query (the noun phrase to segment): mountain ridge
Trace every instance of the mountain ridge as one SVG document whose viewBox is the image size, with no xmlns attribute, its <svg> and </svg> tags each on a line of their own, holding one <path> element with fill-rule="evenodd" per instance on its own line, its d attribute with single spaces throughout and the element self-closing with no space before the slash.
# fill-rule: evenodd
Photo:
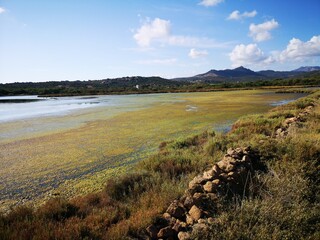
<svg viewBox="0 0 320 240">
<path fill-rule="evenodd" d="M 212 69 L 207 72 L 190 77 L 171 79 L 176 81 L 197 82 L 215 83 L 228 82 L 241 82 L 248 81 L 267 80 L 277 78 L 283 78 L 294 77 L 302 74 L 311 72 L 316 71 L 320 71 L 320 66 L 306 66 L 295 69 L 291 71 L 282 71 L 268 70 L 254 71 L 250 69 L 241 66 L 233 69 L 229 69 L 219 70 Z"/>
</svg>

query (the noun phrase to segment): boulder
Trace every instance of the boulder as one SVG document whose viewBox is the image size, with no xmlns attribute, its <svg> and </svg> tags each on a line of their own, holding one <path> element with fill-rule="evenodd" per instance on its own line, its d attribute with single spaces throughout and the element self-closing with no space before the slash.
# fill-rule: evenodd
<svg viewBox="0 0 320 240">
<path fill-rule="evenodd" d="M 171 203 L 166 212 L 172 216 L 173 217 L 178 219 L 182 219 L 183 218 L 185 214 L 185 210 L 184 207 L 179 201 L 175 200 L 175 201 Z"/>
<path fill-rule="evenodd" d="M 198 221 L 203 215 L 203 211 L 200 209 L 195 205 L 189 210 L 189 214 L 190 216 L 194 221 Z"/>
<path fill-rule="evenodd" d="M 209 170 L 204 172 L 203 174 L 203 178 L 207 180 L 213 180 L 215 176 L 216 177 L 217 176 L 216 172 L 212 169 Z"/>
<path fill-rule="evenodd" d="M 194 223 L 194 221 L 192 217 L 188 214 L 186 214 L 186 223 L 189 225 L 193 225 Z"/>
<path fill-rule="evenodd" d="M 230 161 L 221 160 L 223 161 L 219 161 L 217 164 L 219 168 L 225 172 L 228 172 L 234 170 L 235 166 L 230 163 Z"/>
<path fill-rule="evenodd" d="M 206 182 L 206 181 L 208 181 L 201 176 L 195 176 L 193 180 L 189 182 L 189 188 L 190 188 L 194 187 L 192 186 L 198 184 L 202 184 Z"/>
<path fill-rule="evenodd" d="M 219 186 L 221 183 L 220 179 L 216 179 L 212 181 L 212 185 L 213 184 L 217 186 Z"/>
<path fill-rule="evenodd" d="M 203 187 L 203 188 L 206 192 L 211 193 L 215 190 L 215 185 L 210 181 L 208 181 Z"/>
<path fill-rule="evenodd" d="M 191 188 L 189 186 L 189 188 L 186 192 L 187 196 L 188 194 L 192 195 L 197 192 L 203 192 L 203 188 L 202 185 L 198 184 L 193 184 Z"/>
<path fill-rule="evenodd" d="M 178 239 L 181 240 L 189 240 L 190 238 L 190 234 L 186 232 L 181 231 L 181 232 L 178 233 Z"/>
<path fill-rule="evenodd" d="M 185 198 L 184 204 L 185 208 L 189 209 L 194 205 L 194 201 L 192 197 L 186 197 L 186 200 Z"/>
</svg>

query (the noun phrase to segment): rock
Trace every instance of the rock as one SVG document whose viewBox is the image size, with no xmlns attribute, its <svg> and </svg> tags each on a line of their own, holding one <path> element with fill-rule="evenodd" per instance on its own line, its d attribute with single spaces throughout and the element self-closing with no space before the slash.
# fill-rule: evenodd
<svg viewBox="0 0 320 240">
<path fill-rule="evenodd" d="M 230 165 L 230 161 L 226 161 L 222 160 L 223 161 L 219 161 L 217 164 L 219 168 L 225 172 L 228 172 L 234 170 L 234 168 L 235 166 L 231 164 Z"/>
<path fill-rule="evenodd" d="M 276 131 L 276 136 L 279 137 L 284 137 L 286 135 L 286 131 L 281 128 L 278 128 Z"/>
<path fill-rule="evenodd" d="M 217 186 L 219 186 L 221 183 L 220 179 L 216 179 L 212 181 L 212 185 L 213 184 Z"/>
<path fill-rule="evenodd" d="M 223 179 L 221 180 L 226 181 L 228 177 L 229 176 L 225 173 L 222 173 L 219 175 L 220 179 Z"/>
<path fill-rule="evenodd" d="M 206 182 L 207 180 L 205 179 L 201 176 L 196 176 L 193 180 L 189 182 L 189 188 L 191 188 L 194 186 L 192 185 L 202 184 Z"/>
<path fill-rule="evenodd" d="M 189 240 L 190 238 L 190 234 L 186 232 L 181 231 L 181 232 L 178 233 L 178 239 L 181 240 Z"/>
<path fill-rule="evenodd" d="M 216 176 L 220 174 L 221 173 L 221 169 L 219 168 L 217 164 L 215 164 L 212 168 L 212 169 L 216 174 Z"/>
<path fill-rule="evenodd" d="M 238 154 L 237 153 L 234 149 L 231 148 L 227 150 L 227 154 L 230 156 L 234 154 Z"/>
<path fill-rule="evenodd" d="M 283 122 L 288 125 L 289 125 L 293 123 L 298 121 L 298 118 L 296 117 L 291 117 L 293 118 L 288 118 Z"/>
<path fill-rule="evenodd" d="M 175 235 L 175 231 L 170 227 L 166 227 L 161 229 L 160 230 L 157 235 L 158 238 L 170 238 L 174 236 Z"/>
<path fill-rule="evenodd" d="M 167 220 L 170 220 L 171 219 L 171 215 L 167 212 L 166 211 L 163 215 L 163 218 Z"/>
<path fill-rule="evenodd" d="M 194 205 L 194 201 L 192 197 L 186 197 L 186 200 L 185 198 L 184 204 L 185 208 L 189 209 Z"/>
<path fill-rule="evenodd" d="M 195 193 L 193 196 L 194 205 L 202 205 L 202 203 L 203 203 L 206 198 L 207 200 L 207 195 L 204 193 Z"/>
<path fill-rule="evenodd" d="M 231 172 L 233 171 L 229 172 L 228 175 L 227 173 L 228 177 L 233 177 L 233 178 L 237 176 L 236 172 Z"/>
<path fill-rule="evenodd" d="M 203 174 L 203 178 L 207 180 L 214 180 L 212 179 L 216 176 L 216 172 L 212 169 L 209 170 L 204 172 Z"/>
<path fill-rule="evenodd" d="M 242 161 L 245 162 L 250 162 L 251 160 L 249 156 L 248 155 L 244 155 L 242 158 Z"/>
<path fill-rule="evenodd" d="M 147 227 L 146 230 L 148 234 L 152 239 L 156 239 L 157 237 L 158 229 L 153 225 L 151 225 Z"/>
<path fill-rule="evenodd" d="M 166 212 L 169 214 L 173 217 L 178 219 L 182 219 L 184 217 L 185 213 L 185 211 L 184 206 L 178 201 L 176 200 L 172 203 L 171 203 Z"/>
<path fill-rule="evenodd" d="M 211 193 L 215 190 L 215 186 L 212 182 L 208 181 L 203 187 L 203 188 L 206 192 Z"/>
<path fill-rule="evenodd" d="M 187 194 L 188 192 L 191 196 L 192 195 L 198 192 L 203 192 L 203 188 L 202 185 L 198 184 L 194 184 L 191 189 L 190 187 L 187 191 Z"/>
<path fill-rule="evenodd" d="M 187 224 L 188 223 L 184 222 L 177 220 L 173 227 L 171 228 L 177 232 L 183 231 L 186 230 L 187 226 Z"/>
<path fill-rule="evenodd" d="M 214 193 L 209 193 L 207 194 L 208 198 L 212 201 L 210 202 L 214 202 L 218 200 L 218 198 L 216 194 Z"/>
<path fill-rule="evenodd" d="M 189 210 L 189 214 L 194 221 L 198 221 L 202 216 L 203 215 L 203 211 L 200 209 L 195 205 Z"/>
<path fill-rule="evenodd" d="M 186 223 L 189 225 L 193 225 L 194 223 L 194 221 L 192 217 L 188 214 L 186 216 Z"/>
</svg>

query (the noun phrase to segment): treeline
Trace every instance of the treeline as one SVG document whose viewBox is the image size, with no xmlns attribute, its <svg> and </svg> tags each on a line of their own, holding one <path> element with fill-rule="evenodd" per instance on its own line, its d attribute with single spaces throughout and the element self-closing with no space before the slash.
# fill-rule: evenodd
<svg viewBox="0 0 320 240">
<path fill-rule="evenodd" d="M 175 89 L 187 84 L 182 82 L 177 82 L 157 77 L 125 77 L 123 78 L 82 81 L 62 81 L 40 82 L 35 83 L 33 82 L 0 84 L 0 95 L 4 96 L 13 95 L 59 95 L 63 96 L 66 95 L 70 96 L 75 95 L 93 95 L 117 93 L 132 93 L 164 91 L 168 91 L 168 89 Z"/>
<path fill-rule="evenodd" d="M 117 94 L 130 94 L 176 92 L 201 91 L 210 91 L 234 88 L 248 88 L 255 87 L 278 86 L 320 86 L 320 71 L 315 72 L 307 73 L 294 78 L 279 78 L 271 80 L 253 80 L 245 82 L 226 82 L 208 83 L 200 82 L 194 83 L 182 81 L 177 81 L 166 79 L 159 77 L 128 77 L 111 79 L 80 81 L 62 81 L 40 82 L 36 83 L 32 82 L 0 84 L 0 96 L 25 95 L 59 96 L 90 95 Z"/>
</svg>

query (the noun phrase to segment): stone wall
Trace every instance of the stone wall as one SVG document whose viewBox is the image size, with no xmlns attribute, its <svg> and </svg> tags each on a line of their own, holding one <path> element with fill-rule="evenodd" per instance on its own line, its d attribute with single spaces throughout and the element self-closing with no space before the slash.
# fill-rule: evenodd
<svg viewBox="0 0 320 240">
<path fill-rule="evenodd" d="M 173 201 L 161 218 L 157 219 L 155 223 L 146 229 L 151 239 L 175 239 L 184 240 L 188 239 L 192 231 L 198 231 L 207 228 L 208 224 L 214 222 L 214 217 L 217 212 L 217 205 L 221 199 L 231 197 L 237 194 L 241 196 L 245 195 L 250 177 L 259 161 L 259 156 L 249 147 L 243 148 L 229 149 L 223 159 L 217 163 L 211 168 L 199 175 L 189 182 L 189 186 L 184 195 L 178 200 Z"/>
</svg>

